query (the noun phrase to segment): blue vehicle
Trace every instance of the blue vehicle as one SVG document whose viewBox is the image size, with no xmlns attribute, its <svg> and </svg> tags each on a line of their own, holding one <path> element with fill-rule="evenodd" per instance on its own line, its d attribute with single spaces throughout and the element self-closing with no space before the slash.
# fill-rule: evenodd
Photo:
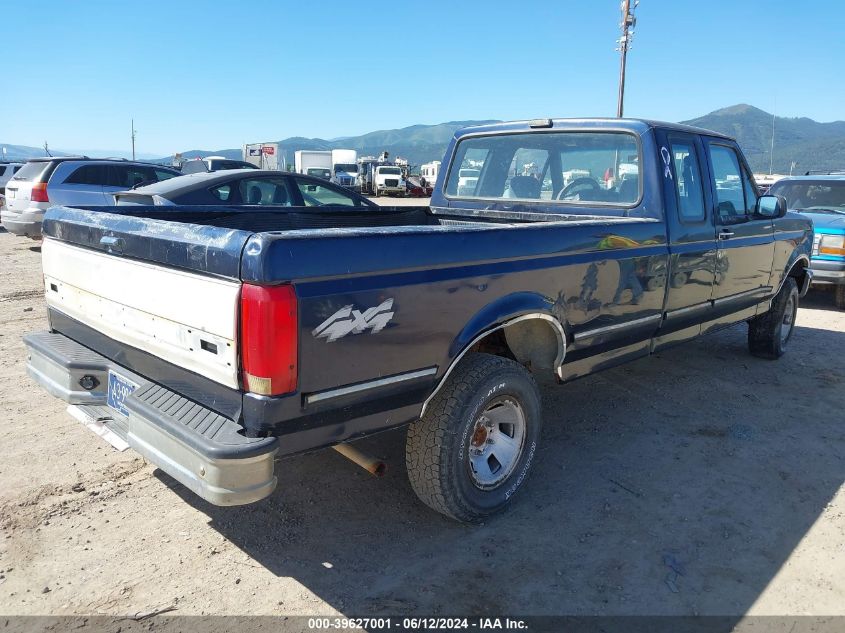
<svg viewBox="0 0 845 633">
<path fill-rule="evenodd" d="M 477 521 L 503 509 L 523 486 L 538 450 L 542 420 L 537 375 L 569 381 L 736 323 L 747 322 L 749 350 L 758 357 L 779 358 L 790 344 L 799 300 L 811 283 L 812 222 L 804 215 L 788 212 L 783 197 L 759 196 L 748 165 L 733 139 L 709 131 L 676 125 L 628 119 L 541 120 L 468 128 L 457 132 L 449 145 L 428 207 L 341 206 L 326 199 L 309 206 L 186 206 L 54 207 L 45 216 L 42 255 L 50 330 L 26 336 L 29 373 L 48 391 L 71 404 L 74 414 L 116 445 L 130 446 L 203 498 L 220 505 L 251 504 L 274 491 L 277 458 L 339 444 L 388 429 L 407 425 L 406 463 L 411 486 L 428 506 L 460 521 Z"/>
<path fill-rule="evenodd" d="M 788 208 L 798 211 L 812 219 L 815 233 L 811 261 L 811 269 L 814 275 L 813 285 L 834 285 L 835 301 L 838 308 L 845 309 L 845 172 L 832 172 L 828 173 L 809 173 L 804 176 L 784 178 L 775 183 L 770 190 L 770 194 L 783 196 L 786 200 Z"/>
</svg>

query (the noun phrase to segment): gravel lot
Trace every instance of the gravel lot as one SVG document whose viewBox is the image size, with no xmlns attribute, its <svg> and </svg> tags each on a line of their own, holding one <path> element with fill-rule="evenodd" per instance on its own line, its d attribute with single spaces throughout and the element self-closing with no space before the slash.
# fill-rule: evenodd
<svg viewBox="0 0 845 633">
<path fill-rule="evenodd" d="M 261 504 L 229 509 L 209 506 L 129 451 L 118 453 L 66 414 L 62 403 L 40 390 L 25 374 L 22 334 L 46 328 L 37 243 L 4 233 L 0 235 L 2 269 L 0 359 L 3 422 L 0 428 L 0 612 L 6 614 L 126 614 L 174 606 L 177 614 L 486 614 L 845 614 L 845 314 L 834 309 L 830 293 L 811 293 L 801 311 L 789 354 L 777 363 L 748 356 L 744 327 L 737 327 L 635 363 L 569 384 L 543 387 L 546 427 L 532 478 L 510 512 L 476 529 L 457 525 L 427 510 L 413 497 L 403 466 L 403 434 L 395 431 L 363 442 L 364 448 L 387 459 L 391 469 L 384 479 L 376 480 L 331 450 L 288 459 L 279 465 L 279 490 Z"/>
</svg>

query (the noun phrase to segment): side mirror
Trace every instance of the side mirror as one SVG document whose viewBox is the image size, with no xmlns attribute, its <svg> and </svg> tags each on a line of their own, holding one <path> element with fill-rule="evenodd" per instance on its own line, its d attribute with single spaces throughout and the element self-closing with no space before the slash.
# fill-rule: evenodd
<svg viewBox="0 0 845 633">
<path fill-rule="evenodd" d="M 785 216 L 787 209 L 787 204 L 785 198 L 779 195 L 765 195 L 758 198 L 755 209 L 755 213 L 760 216 L 773 219 Z"/>
</svg>

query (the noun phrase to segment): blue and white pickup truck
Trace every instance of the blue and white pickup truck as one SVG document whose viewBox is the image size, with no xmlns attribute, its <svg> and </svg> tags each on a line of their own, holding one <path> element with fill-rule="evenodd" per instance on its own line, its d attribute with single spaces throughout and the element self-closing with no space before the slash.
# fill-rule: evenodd
<svg viewBox="0 0 845 633">
<path fill-rule="evenodd" d="M 771 188 L 771 195 L 779 195 L 785 198 L 789 209 L 801 212 L 813 221 L 815 234 L 811 260 L 811 270 L 813 274 L 813 284 L 833 286 L 836 306 L 841 309 L 845 309 L 845 172 L 833 172 L 829 173 L 808 173 L 807 175 L 784 178 L 776 182 Z"/>
<path fill-rule="evenodd" d="M 569 381 L 739 322 L 747 322 L 750 352 L 768 358 L 780 358 L 791 338 L 799 299 L 809 286 L 812 225 L 808 218 L 787 211 L 783 197 L 759 196 L 744 157 L 732 139 L 712 132 L 677 125 L 626 119 L 540 120 L 463 129 L 450 141 L 429 207 L 177 207 L 51 208 L 44 219 L 43 266 L 50 330 L 26 336 L 30 374 L 88 425 L 135 450 L 208 501 L 222 505 L 251 503 L 272 493 L 281 458 L 407 424 L 407 471 L 413 488 L 427 505 L 457 520 L 477 521 L 504 508 L 525 482 L 540 440 L 541 408 L 535 374 Z M 468 169 L 477 174 L 470 183 L 459 174 Z"/>
</svg>

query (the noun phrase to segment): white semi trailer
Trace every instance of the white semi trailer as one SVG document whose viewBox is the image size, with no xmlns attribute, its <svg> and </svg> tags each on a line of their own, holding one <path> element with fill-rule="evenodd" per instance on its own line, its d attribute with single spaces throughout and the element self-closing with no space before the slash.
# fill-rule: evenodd
<svg viewBox="0 0 845 633">
<path fill-rule="evenodd" d="M 327 180 L 331 180 L 332 170 L 332 150 L 297 150 L 295 153 L 295 171 L 298 173 L 323 178 Z"/>
</svg>

